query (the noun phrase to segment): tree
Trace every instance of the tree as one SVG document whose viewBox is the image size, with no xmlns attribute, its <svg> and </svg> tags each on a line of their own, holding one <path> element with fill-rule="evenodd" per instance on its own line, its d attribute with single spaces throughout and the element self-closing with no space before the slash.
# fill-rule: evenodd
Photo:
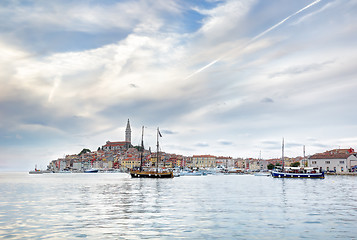
<svg viewBox="0 0 357 240">
<path fill-rule="evenodd" d="M 79 156 L 88 152 L 92 152 L 91 151 L 90 149 L 84 149 L 86 148 L 82 149 L 80 153 L 78 154 Z"/>
<path fill-rule="evenodd" d="M 274 169 L 274 164 L 271 163 L 266 167 L 270 170 Z"/>
<path fill-rule="evenodd" d="M 135 148 L 140 152 L 144 149 L 142 147 L 138 145 L 139 146 L 132 146 Z"/>
<path fill-rule="evenodd" d="M 293 162 L 295 163 L 291 163 L 290 166 L 293 167 L 299 167 L 300 166 L 300 162 Z"/>
</svg>

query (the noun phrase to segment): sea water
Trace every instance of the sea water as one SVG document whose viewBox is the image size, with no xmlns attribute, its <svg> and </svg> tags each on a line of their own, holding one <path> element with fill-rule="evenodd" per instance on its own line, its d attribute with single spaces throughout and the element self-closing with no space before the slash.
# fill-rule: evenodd
<svg viewBox="0 0 357 240">
<path fill-rule="evenodd" d="M 133 179 L 123 173 L 83 173 L 30 175 L 26 173 L 0 173 L 0 238 L 11 239 L 182 239 L 357 239 L 357 176 L 328 176 L 324 179 L 275 179 L 270 177 L 247 175 L 188 176 L 169 179 Z"/>
</svg>

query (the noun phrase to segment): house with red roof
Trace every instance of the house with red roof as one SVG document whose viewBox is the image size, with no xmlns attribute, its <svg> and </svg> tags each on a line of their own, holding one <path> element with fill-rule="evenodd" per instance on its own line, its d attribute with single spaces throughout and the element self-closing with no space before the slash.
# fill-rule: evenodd
<svg viewBox="0 0 357 240">
<path fill-rule="evenodd" d="M 313 155 L 308 158 L 308 167 L 317 167 L 321 171 L 333 172 L 338 173 L 342 173 L 354 171 L 357 165 L 357 153 L 351 148 L 349 149 L 335 149 L 327 151 L 322 153 L 318 153 Z"/>
</svg>

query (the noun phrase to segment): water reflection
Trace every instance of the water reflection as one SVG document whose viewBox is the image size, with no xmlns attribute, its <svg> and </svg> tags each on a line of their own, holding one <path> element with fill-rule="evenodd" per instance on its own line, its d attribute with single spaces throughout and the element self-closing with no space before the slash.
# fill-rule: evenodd
<svg viewBox="0 0 357 240">
<path fill-rule="evenodd" d="M 198 239 L 271 239 L 276 237 L 293 239 L 302 238 L 318 239 L 333 238 L 352 238 L 357 235 L 354 223 L 357 213 L 357 191 L 354 178 L 334 176 L 322 180 L 300 179 L 278 179 L 249 176 L 225 176 L 185 177 L 170 179 L 133 179 L 121 174 L 100 174 L 96 175 L 76 174 L 64 175 L 55 174 L 39 176 L 17 175 L 0 176 L 0 237 L 13 239 L 34 238 L 48 238 L 133 239 L 150 238 L 171 239 L 175 238 Z"/>
</svg>

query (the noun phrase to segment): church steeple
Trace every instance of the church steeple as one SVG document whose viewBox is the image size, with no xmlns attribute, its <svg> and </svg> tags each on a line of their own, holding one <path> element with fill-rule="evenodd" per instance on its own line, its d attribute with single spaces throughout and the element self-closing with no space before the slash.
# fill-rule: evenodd
<svg viewBox="0 0 357 240">
<path fill-rule="evenodd" d="M 129 119 L 128 120 L 125 132 L 125 142 L 129 143 L 130 145 L 131 143 L 131 131 Z"/>
</svg>

